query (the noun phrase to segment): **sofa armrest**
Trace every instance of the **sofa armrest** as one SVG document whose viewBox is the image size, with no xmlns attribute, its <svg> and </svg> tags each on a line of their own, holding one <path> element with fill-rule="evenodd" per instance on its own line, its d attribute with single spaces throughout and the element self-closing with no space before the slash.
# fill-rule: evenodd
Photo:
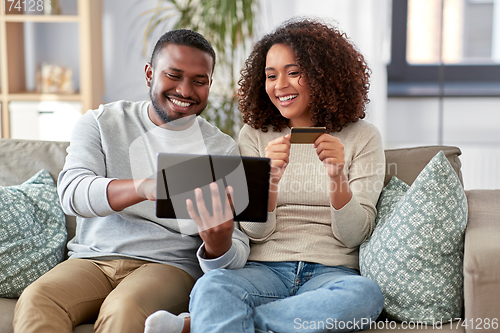
<svg viewBox="0 0 500 333">
<path fill-rule="evenodd" d="M 468 203 L 468 223 L 465 234 L 464 263 L 464 278 L 465 316 L 469 321 L 473 319 L 474 327 L 467 329 L 467 332 L 482 332 L 495 331 L 500 332 L 500 328 L 495 329 L 485 329 L 485 321 L 495 320 L 500 327 L 500 316 L 498 311 L 500 304 L 500 190 L 471 190 L 466 192 Z M 482 322 L 482 327 L 477 326 Z"/>
</svg>

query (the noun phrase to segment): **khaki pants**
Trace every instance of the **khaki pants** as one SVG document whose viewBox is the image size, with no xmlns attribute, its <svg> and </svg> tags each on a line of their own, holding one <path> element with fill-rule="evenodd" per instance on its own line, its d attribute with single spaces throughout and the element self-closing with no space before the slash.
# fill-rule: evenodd
<svg viewBox="0 0 500 333">
<path fill-rule="evenodd" d="M 123 259 L 104 261 L 81 259 L 69 259 L 58 265 L 30 285 L 22 294 L 16 306 L 14 320 L 14 329 L 16 333 L 72 332 L 78 324 L 95 321 L 94 332 L 143 333 L 145 318 L 159 309 L 163 309 L 176 314 L 188 310 L 189 294 L 195 281 L 189 274 L 178 268 L 169 265 L 136 260 Z"/>
</svg>

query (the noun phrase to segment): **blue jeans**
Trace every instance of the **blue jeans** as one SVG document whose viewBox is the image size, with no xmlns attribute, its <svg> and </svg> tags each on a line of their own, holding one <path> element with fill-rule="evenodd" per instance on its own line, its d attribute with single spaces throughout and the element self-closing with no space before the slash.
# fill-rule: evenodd
<svg viewBox="0 0 500 333">
<path fill-rule="evenodd" d="M 332 267 L 306 262 L 248 262 L 244 268 L 233 270 L 222 269 L 210 271 L 197 281 L 191 293 L 190 309 L 191 315 L 191 332 L 221 332 L 226 333 L 249 332 L 278 332 L 282 333 L 299 332 L 345 332 L 362 330 L 369 327 L 370 322 L 378 317 L 384 306 L 384 299 L 381 291 L 377 284 L 368 278 L 360 276 L 358 271 L 340 266 Z"/>
</svg>

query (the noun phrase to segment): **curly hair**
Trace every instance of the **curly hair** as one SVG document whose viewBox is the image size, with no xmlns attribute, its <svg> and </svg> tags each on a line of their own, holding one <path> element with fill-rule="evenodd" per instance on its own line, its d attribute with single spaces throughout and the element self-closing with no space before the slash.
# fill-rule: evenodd
<svg viewBox="0 0 500 333">
<path fill-rule="evenodd" d="M 370 70 L 367 65 L 364 58 L 351 43 L 345 33 L 341 32 L 337 28 L 316 20 L 303 18 L 303 19 L 287 21 L 273 32 L 266 35 L 256 43 L 241 72 L 238 91 L 239 101 L 239 109 L 243 116 L 243 121 L 255 129 L 260 129 L 264 132 L 268 132 L 268 125 L 272 125 L 275 131 L 280 131 L 287 126 L 288 119 L 284 118 L 268 97 L 265 88 L 265 70 L 267 53 L 274 44 L 284 44 L 289 46 L 294 54 L 298 65 L 306 78 L 311 92 L 310 105 L 311 118 L 313 126 L 325 126 L 329 132 L 338 132 L 349 123 L 365 118 L 365 107 L 369 101 L 368 97 Z"/>
</svg>

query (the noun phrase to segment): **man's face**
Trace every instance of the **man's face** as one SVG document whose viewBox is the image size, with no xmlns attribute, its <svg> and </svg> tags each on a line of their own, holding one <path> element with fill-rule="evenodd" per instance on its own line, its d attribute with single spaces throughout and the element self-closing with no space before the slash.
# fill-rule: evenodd
<svg viewBox="0 0 500 333">
<path fill-rule="evenodd" d="M 151 119 L 156 125 L 160 126 L 166 123 L 186 117 L 186 119 L 193 119 L 189 116 L 199 115 L 206 108 L 211 82 L 211 77 L 213 64 L 213 60 L 210 54 L 196 48 L 187 46 L 172 44 L 167 44 L 157 56 L 154 68 L 150 63 L 146 64 L 146 81 L 151 90 L 149 92 L 152 103 L 148 111 Z"/>
</svg>

